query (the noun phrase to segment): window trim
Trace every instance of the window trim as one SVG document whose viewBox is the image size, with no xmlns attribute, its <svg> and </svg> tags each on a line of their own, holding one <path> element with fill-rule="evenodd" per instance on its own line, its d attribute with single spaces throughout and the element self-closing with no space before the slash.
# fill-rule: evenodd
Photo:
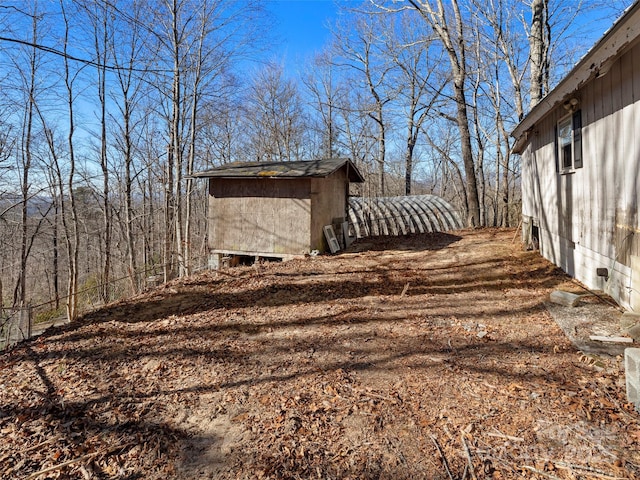
<svg viewBox="0 0 640 480">
<path fill-rule="evenodd" d="M 559 118 L 555 125 L 555 152 L 556 172 L 562 174 L 572 173 L 583 167 L 582 136 L 582 119 L 581 110 L 577 110 Z M 560 140 L 560 126 L 568 122 L 571 128 L 571 164 L 565 167 L 561 150 L 562 146 Z"/>
</svg>

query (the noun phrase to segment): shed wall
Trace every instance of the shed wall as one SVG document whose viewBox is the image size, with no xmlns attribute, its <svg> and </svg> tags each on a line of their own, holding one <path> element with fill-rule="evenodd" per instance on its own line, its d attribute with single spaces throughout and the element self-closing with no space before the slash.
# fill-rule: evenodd
<svg viewBox="0 0 640 480">
<path fill-rule="evenodd" d="M 522 156 L 523 219 L 525 225 L 535 223 L 540 229 L 540 253 L 591 288 L 605 290 L 624 306 L 636 310 L 640 309 L 640 272 L 631 267 L 639 265 L 640 250 L 638 208 L 638 194 L 640 190 L 640 63 L 640 47 L 636 46 L 616 60 L 607 74 L 588 83 L 573 96 L 579 99 L 583 125 L 582 134 L 584 167 L 568 174 L 557 173 L 555 162 L 555 124 L 567 112 L 559 108 L 537 124 L 531 139 Z M 596 268 L 609 268 L 609 280 L 596 276 Z"/>
<path fill-rule="evenodd" d="M 209 249 L 259 254 L 300 255 L 308 253 L 310 240 L 311 182 L 309 178 L 291 179 L 225 179 L 211 178 L 209 182 Z"/>
<path fill-rule="evenodd" d="M 324 237 L 323 226 L 332 224 L 333 220 L 337 218 L 344 218 L 346 221 L 347 211 L 347 195 L 348 181 L 345 169 L 340 169 L 328 177 L 324 178 L 311 178 L 311 230 L 310 234 L 311 242 L 311 250 L 316 249 L 320 251 L 324 251 L 328 248 Z"/>
</svg>

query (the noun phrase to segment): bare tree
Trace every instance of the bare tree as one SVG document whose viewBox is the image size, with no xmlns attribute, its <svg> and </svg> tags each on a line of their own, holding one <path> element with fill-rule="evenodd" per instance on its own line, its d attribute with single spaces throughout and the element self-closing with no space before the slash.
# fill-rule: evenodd
<svg viewBox="0 0 640 480">
<path fill-rule="evenodd" d="M 461 210 L 467 204 L 466 195 L 467 193 L 464 187 L 464 176 L 458 164 L 455 159 L 455 140 L 451 130 L 446 123 L 437 125 L 433 134 L 425 132 L 426 141 L 433 149 L 435 162 L 438 167 L 435 172 L 440 171 L 440 178 L 433 182 L 440 185 L 438 195 L 450 201 Z"/>
<path fill-rule="evenodd" d="M 200 10 L 194 43 L 190 73 L 189 91 L 190 91 L 188 102 L 190 107 L 187 147 L 187 163 L 186 168 L 184 214 L 184 240 L 180 235 L 180 229 L 177 230 L 180 271 L 180 275 L 187 275 L 191 273 L 193 210 L 194 180 L 191 176 L 194 172 L 196 161 L 200 128 L 201 113 L 205 89 L 214 90 L 216 80 L 220 77 L 224 78 L 223 74 L 230 56 L 230 48 L 216 42 L 211 42 L 209 37 L 222 27 L 214 21 L 216 13 L 215 4 L 205 2 Z"/>
<path fill-rule="evenodd" d="M 531 5 L 532 18 L 531 21 L 531 28 L 529 36 L 530 52 L 530 108 L 536 105 L 549 90 L 549 52 L 551 37 L 551 32 L 549 20 L 549 9 L 548 0 L 532 0 Z"/>
<path fill-rule="evenodd" d="M 378 195 L 379 182 L 373 181 L 379 173 L 377 166 L 371 164 L 371 160 L 376 158 L 376 151 L 378 147 L 377 136 L 377 126 L 367 111 L 368 95 L 360 89 L 346 88 L 344 96 L 340 97 L 337 112 L 340 120 L 338 124 L 339 132 L 337 136 L 339 148 L 343 149 L 361 171 L 367 180 L 364 186 L 367 190 L 362 192 L 369 196 L 374 196 Z M 350 76 L 343 79 L 346 85 L 353 85 L 358 82 Z"/>
<path fill-rule="evenodd" d="M 0 122 L 2 133 L 0 133 L 0 229 L 3 233 L 2 238 L 2 242 L 5 247 L 0 252 L 0 310 L 4 305 L 4 285 L 3 280 L 6 261 L 10 256 L 11 243 L 9 240 L 13 235 L 6 235 L 9 233 L 6 216 L 7 212 L 13 208 L 13 202 L 9 200 L 5 187 L 5 181 L 6 172 L 10 170 L 9 160 L 14 149 L 14 145 L 15 139 L 13 138 L 11 126 L 4 123 Z"/>
<path fill-rule="evenodd" d="M 389 127 L 385 114 L 386 106 L 397 96 L 397 88 L 388 81 L 393 67 L 387 56 L 383 53 L 385 32 L 384 18 L 378 15 L 357 14 L 351 23 L 342 26 L 338 32 L 335 44 L 336 52 L 335 62 L 337 66 L 354 70 L 359 75 L 361 83 L 372 99 L 365 106 L 367 115 L 375 122 L 377 129 L 376 139 L 377 145 L 376 159 L 378 170 L 378 195 L 386 195 L 385 178 L 385 166 L 387 151 L 387 138 Z"/>
<path fill-rule="evenodd" d="M 257 73 L 251 85 L 247 99 L 247 122 L 251 129 L 251 135 L 248 139 L 247 149 L 252 152 L 251 156 L 258 161 L 283 161 L 300 160 L 304 157 L 305 147 L 304 143 L 307 126 L 307 121 L 304 111 L 304 106 L 298 86 L 293 80 L 285 77 L 283 66 L 276 64 L 270 63 Z"/>
<path fill-rule="evenodd" d="M 215 112 L 234 69 L 233 62 L 248 51 L 247 45 L 259 38 L 260 30 L 246 25 L 257 20 L 262 3 L 257 0 L 237 1 L 166 0 L 158 2 L 81 0 L 45 5 L 49 10 L 9 6 L 0 7 L 0 12 L 7 17 L 0 60 L 14 67 L 11 76 L 0 74 L 0 109 L 6 97 L 19 91 L 7 83 L 22 80 L 23 99 L 3 120 L 25 128 L 3 129 L 0 142 L 11 147 L 11 171 L 4 162 L 0 166 L 0 214 L 2 221 L 11 219 L 11 243 L 18 251 L 4 250 L 0 263 L 12 256 L 20 260 L 0 273 L 4 293 L 9 282 L 13 286 L 17 303 L 40 294 L 26 288 L 35 281 L 40 257 L 47 263 L 47 281 L 58 298 L 58 281 L 68 281 L 69 302 L 68 313 L 72 320 L 78 313 L 78 284 L 101 285 L 103 301 L 109 299 L 109 280 L 126 270 L 135 289 L 138 263 L 155 263 L 163 253 L 169 256 L 168 269 L 177 257 L 182 275 L 189 272 L 193 253 L 191 239 L 203 225 L 198 219 L 198 192 L 189 178 L 206 146 L 202 140 L 203 112 Z M 31 28 L 24 28 L 28 11 L 36 9 L 44 15 L 34 18 L 40 27 L 49 18 L 57 20 L 45 24 L 49 29 L 30 39 Z M 30 73 L 28 56 L 55 63 L 59 71 L 41 69 Z M 46 159 L 50 162 L 48 176 L 36 179 L 33 169 Z M 20 132 L 21 146 L 4 136 L 8 131 Z M 47 233 L 39 234 L 37 213 L 46 219 Z M 238 122 L 229 144 L 240 145 Z M 48 180 L 50 193 L 34 200 Z M 65 239 L 67 256 L 58 247 L 58 239 Z M 158 165 L 163 165 L 167 176 L 158 178 Z M 47 217 L 47 196 L 53 206 L 51 217 Z M 156 187 L 164 183 L 168 187 L 165 196 Z M 25 77 L 14 74 L 18 65 Z M 162 235 L 164 248 L 156 240 Z M 82 135 L 78 128 L 95 136 Z M 29 76 L 35 91 L 29 90 Z M 38 99 L 39 87 L 45 95 Z M 14 32 L 8 27 L 20 24 Z M 28 55 L 16 56 L 18 50 Z M 32 246 L 39 250 L 30 254 Z"/>
<path fill-rule="evenodd" d="M 115 26 L 116 34 L 110 37 L 111 41 L 109 48 L 112 53 L 118 90 L 118 95 L 114 95 L 114 100 L 117 105 L 120 121 L 115 122 L 117 126 L 116 139 L 117 150 L 122 154 L 123 177 L 120 187 L 124 197 L 124 232 L 127 262 L 127 271 L 132 289 L 135 293 L 138 289 L 136 274 L 138 266 L 136 250 L 134 218 L 135 214 L 133 193 L 134 189 L 134 178 L 137 174 L 135 162 L 135 140 L 137 124 L 141 121 L 136 119 L 136 110 L 140 109 L 140 100 L 143 84 L 146 80 L 144 54 L 149 31 L 143 27 L 143 2 L 132 0 L 128 5 L 129 15 Z M 138 119 L 142 117 L 142 113 L 138 113 Z"/>
<path fill-rule="evenodd" d="M 528 56 L 523 45 L 522 37 L 525 32 L 519 27 L 520 20 L 517 16 L 517 5 L 507 0 L 491 1 L 490 8 L 486 8 L 486 4 L 476 3 L 477 13 L 489 27 L 485 43 L 484 55 L 489 64 L 481 70 L 489 76 L 486 80 L 489 99 L 494 112 L 495 129 L 492 137 L 495 150 L 496 178 L 494 224 L 505 227 L 510 225 L 511 186 L 513 178 L 511 146 L 507 123 L 511 117 L 512 125 L 524 118 L 523 82 Z M 503 68 L 506 69 L 507 75 L 502 74 Z M 509 82 L 501 80 L 506 77 Z"/>
<path fill-rule="evenodd" d="M 481 225 L 479 196 L 475 171 L 475 162 L 471 139 L 466 87 L 468 77 L 466 57 L 467 53 L 465 27 L 460 8 L 457 0 L 450 0 L 450 10 L 446 10 L 442 0 L 435 0 L 433 5 L 431 0 L 408 0 L 410 4 L 429 24 L 441 42 L 449 59 L 450 66 L 453 83 L 453 93 L 457 111 L 456 118 L 460 137 L 461 155 L 464 167 L 467 202 L 466 208 L 468 225 L 476 227 Z"/>
<path fill-rule="evenodd" d="M 481 36 L 477 33 L 480 31 L 478 23 L 478 17 L 473 17 L 468 28 L 474 33 L 470 35 L 473 39 L 473 49 L 470 48 L 473 60 L 468 60 L 470 64 L 476 63 L 470 69 L 469 82 L 467 87 L 470 91 L 470 117 L 475 145 L 475 177 L 477 182 L 480 218 L 480 225 L 484 226 L 488 225 L 487 198 L 487 185 L 488 181 L 485 171 L 485 159 L 487 139 L 490 135 L 483 124 L 482 105 L 482 92 L 484 85 L 484 77 L 483 72 L 484 68 L 481 44 Z"/>
<path fill-rule="evenodd" d="M 526 33 L 522 27 L 518 12 L 519 0 L 490 0 L 488 9 L 486 2 L 475 2 L 476 11 L 489 27 L 490 35 L 488 48 L 496 63 L 495 67 L 497 71 L 493 78 L 497 81 L 505 76 L 501 72 L 500 64 L 505 66 L 509 81 L 512 90 L 503 89 L 503 95 L 509 108 L 514 110 L 516 115 L 516 121 L 521 121 L 525 114 L 523 85 L 530 52 L 523 38 Z M 500 81 L 501 85 L 507 83 Z"/>
<path fill-rule="evenodd" d="M 201 168 L 208 168 L 236 161 L 240 161 L 246 158 L 241 146 L 245 142 L 246 132 L 244 122 L 247 106 L 239 94 L 240 84 L 235 78 L 231 77 L 226 80 L 227 92 L 214 102 L 209 102 L 205 105 L 201 114 L 201 135 L 199 140 L 200 150 Z"/>
<path fill-rule="evenodd" d="M 100 169 L 102 174 L 101 208 L 103 225 L 101 230 L 102 238 L 100 245 L 101 273 L 100 280 L 101 285 L 100 294 L 104 302 L 108 302 L 110 298 L 110 282 L 112 255 L 112 238 L 113 234 L 110 183 L 110 173 L 108 161 L 107 112 L 107 65 L 109 61 L 113 35 L 111 18 L 115 16 L 114 8 L 108 2 L 88 0 L 83 0 L 78 3 L 81 8 L 78 14 L 80 19 L 87 19 L 93 41 L 93 49 L 99 110 L 98 114 L 100 131 L 98 152 Z"/>
<path fill-rule="evenodd" d="M 66 12 L 64 0 L 60 0 L 60 6 L 64 27 L 63 45 L 64 61 L 63 79 L 65 88 L 68 126 L 67 130 L 68 166 L 67 185 L 68 208 L 70 215 L 70 224 L 67 220 L 63 209 L 62 216 L 67 248 L 68 262 L 67 297 L 66 307 L 68 321 L 74 321 L 78 315 L 78 280 L 79 274 L 78 267 L 80 236 L 78 214 L 75 198 L 74 186 L 76 169 L 75 142 L 75 98 L 74 83 L 77 77 L 77 72 L 72 71 L 71 63 L 67 51 L 69 47 L 70 27 L 70 19 Z M 58 175 L 62 193 L 63 180 L 59 162 L 56 162 L 58 167 Z"/>
<path fill-rule="evenodd" d="M 191 0 L 164 0 L 154 12 L 157 26 L 154 30 L 157 46 L 156 64 L 165 67 L 158 70 L 156 84 L 162 115 L 166 123 L 167 135 L 165 170 L 165 204 L 164 275 L 166 280 L 171 277 L 174 260 L 178 260 L 180 274 L 187 274 L 189 260 L 185 255 L 190 240 L 185 229 L 190 214 L 188 202 L 183 200 L 189 195 L 191 180 L 185 180 L 196 156 L 201 101 L 205 87 L 212 88 L 215 78 L 225 70 L 235 58 L 243 52 L 244 47 L 257 38 L 258 30 L 244 28 L 260 9 L 260 3 L 255 0 L 240 2 L 229 0 L 218 0 L 206 2 Z"/>
<path fill-rule="evenodd" d="M 138 288 L 137 269 L 164 265 L 167 279 L 178 260 L 177 274 L 188 274 L 204 242 L 202 191 L 189 178 L 194 169 L 248 158 L 281 160 L 305 158 L 310 155 L 350 155 L 369 181 L 362 189 L 365 195 L 428 192 L 441 194 L 467 214 L 471 225 L 512 225 L 517 211 L 518 161 L 510 155 L 509 130 L 523 117 L 530 101 L 529 68 L 533 62 L 543 71 L 532 96 L 543 95 L 575 56 L 573 50 L 563 58 L 577 18 L 567 5 L 553 0 L 534 1 L 533 27 L 528 23 L 531 4 L 520 0 L 437 0 L 377 1 L 381 8 L 366 12 L 346 11 L 348 29 L 338 31 L 339 48 L 307 72 L 304 95 L 300 83 L 278 64 L 259 71 L 253 85 L 234 63 L 256 30 L 246 27 L 260 7 L 258 0 L 157 0 L 78 0 L 31 4 L 27 7 L 0 6 L 3 33 L 0 55 L 0 229 L 4 248 L 0 254 L 0 288 L 15 304 L 46 295 L 58 297 L 65 281 L 69 294 L 68 317 L 77 317 L 80 287 L 102 284 L 102 300 L 109 299 L 108 280 L 127 274 L 133 289 Z M 577 3 L 584 9 L 604 2 Z"/>
<path fill-rule="evenodd" d="M 441 94 L 449 80 L 448 75 L 442 75 L 438 67 L 442 60 L 441 55 L 434 54 L 431 47 L 433 41 L 431 29 L 424 28 L 424 22 L 416 22 L 415 16 L 402 11 L 395 20 L 391 19 L 389 28 L 390 34 L 385 37 L 386 52 L 395 68 L 394 82 L 398 85 L 398 106 L 403 112 L 404 121 L 406 125 L 404 160 L 405 171 L 404 194 L 409 196 L 412 192 L 412 186 L 415 149 L 422 131 L 422 127 L 429 117 L 434 115 L 433 109 L 442 98 Z"/>
<path fill-rule="evenodd" d="M 331 61 L 329 52 L 325 51 L 315 57 L 309 68 L 301 78 L 311 99 L 310 103 L 311 107 L 317 114 L 319 118 L 319 133 L 321 146 L 320 151 L 323 157 L 332 157 L 337 154 L 337 142 L 338 130 L 337 121 L 338 117 L 337 112 L 339 99 L 343 92 Z"/>
<path fill-rule="evenodd" d="M 25 305 L 26 301 L 27 264 L 34 237 L 29 235 L 29 205 L 32 193 L 31 176 L 34 162 L 33 155 L 34 151 L 35 105 L 37 95 L 38 71 L 40 57 L 38 49 L 33 47 L 27 47 L 26 56 L 26 70 L 19 64 L 20 60 L 16 58 L 14 63 L 22 81 L 23 97 L 26 106 L 22 123 L 22 134 L 18 153 L 19 163 L 18 169 L 21 173 L 20 190 L 21 197 L 20 234 L 20 272 L 15 285 L 13 296 L 13 305 Z M 35 46 L 39 41 L 39 24 L 42 15 L 36 3 L 28 15 L 31 20 L 30 39 Z"/>
</svg>

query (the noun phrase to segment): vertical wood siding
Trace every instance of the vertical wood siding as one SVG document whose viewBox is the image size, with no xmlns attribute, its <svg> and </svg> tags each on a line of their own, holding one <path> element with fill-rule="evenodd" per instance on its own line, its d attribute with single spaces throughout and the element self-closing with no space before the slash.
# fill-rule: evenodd
<svg viewBox="0 0 640 480">
<path fill-rule="evenodd" d="M 314 249 L 323 251 L 327 248 L 322 227 L 329 224 L 336 218 L 346 217 L 347 192 L 348 181 L 345 169 L 341 169 L 325 178 L 307 178 L 284 179 L 270 178 L 210 179 L 208 216 L 209 228 L 209 249 L 252 254 L 303 255 Z"/>
<path fill-rule="evenodd" d="M 258 253 L 291 254 L 301 255 L 309 252 L 311 203 L 310 196 L 310 179 L 261 179 L 210 179 L 209 214 L 209 247 L 213 250 L 223 250 Z"/>
<path fill-rule="evenodd" d="M 537 222 L 541 231 L 541 251 L 543 255 L 591 287 L 607 289 L 623 304 L 627 303 L 630 289 L 632 256 L 640 256 L 640 226 L 638 216 L 638 196 L 640 192 L 640 46 L 635 46 L 619 58 L 605 75 L 590 82 L 573 95 L 580 100 L 579 107 L 582 111 L 583 168 L 568 174 L 556 173 L 554 154 L 555 124 L 567 113 L 561 106 L 537 124 L 532 137 L 522 156 L 523 215 Z M 614 278 L 608 283 L 595 275 L 595 269 L 600 267 L 609 268 Z"/>
<path fill-rule="evenodd" d="M 333 220 L 337 218 L 346 218 L 347 204 L 347 190 L 348 182 L 345 170 L 339 170 L 332 175 L 326 178 L 311 178 L 311 248 L 323 251 L 327 248 L 323 230 L 323 226 L 332 224 Z M 335 233 L 339 235 L 340 231 Z"/>
</svg>

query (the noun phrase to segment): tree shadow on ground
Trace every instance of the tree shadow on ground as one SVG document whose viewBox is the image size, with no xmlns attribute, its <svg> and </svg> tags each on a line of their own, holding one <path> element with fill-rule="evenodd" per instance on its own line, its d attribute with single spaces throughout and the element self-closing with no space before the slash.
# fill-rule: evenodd
<svg viewBox="0 0 640 480">
<path fill-rule="evenodd" d="M 270 272 L 266 274 L 258 274 L 249 269 L 242 272 L 240 281 L 246 280 L 244 288 L 225 289 L 225 283 L 218 280 L 209 284 L 205 281 L 186 282 L 173 288 L 165 287 L 136 298 L 106 306 L 82 317 L 74 323 L 51 328 L 45 332 L 44 337 L 74 331 L 81 335 L 80 326 L 108 322 L 141 323 L 157 321 L 176 316 L 187 316 L 210 311 L 257 307 L 266 308 L 348 301 L 377 296 L 394 297 L 403 294 L 409 297 L 422 295 L 461 294 L 479 291 L 505 291 L 512 288 L 529 289 L 552 288 L 566 281 L 568 277 L 554 266 L 545 263 L 524 261 L 504 269 L 505 259 L 490 259 L 430 268 L 408 267 L 381 262 L 379 266 L 360 271 L 348 270 L 333 272 L 329 275 L 322 273 L 315 274 Z M 257 286 L 252 283 L 252 279 L 258 279 Z"/>
<path fill-rule="evenodd" d="M 198 396 L 272 384 L 284 392 L 294 389 L 301 378 L 312 378 L 320 372 L 383 372 L 399 375 L 408 368 L 419 374 L 435 370 L 444 375 L 454 374 L 466 378 L 487 374 L 503 377 L 506 381 L 519 384 L 537 379 L 566 389 L 570 384 L 562 371 L 533 371 L 529 369 L 515 369 L 505 360 L 519 355 L 548 354 L 553 352 L 554 345 L 535 338 L 517 342 L 482 341 L 476 338 L 454 338 L 454 343 L 441 341 L 427 342 L 423 337 L 409 338 L 389 352 L 379 347 L 388 339 L 381 338 L 369 347 L 363 340 L 363 331 L 346 330 L 332 336 L 331 341 L 323 343 L 300 335 L 266 343 L 262 341 L 246 341 L 234 348 L 226 345 L 232 332 L 219 331 L 218 336 L 194 349 L 179 345 L 185 341 L 173 332 L 156 335 L 155 342 L 133 342 L 127 351 L 118 350 L 110 336 L 102 338 L 105 348 L 102 352 L 72 344 L 60 355 L 75 362 L 69 366 L 84 371 L 87 363 L 96 362 L 122 368 L 140 358 L 163 358 L 177 368 L 195 358 L 207 365 L 217 365 L 231 372 L 237 371 L 238 367 L 247 367 L 248 376 L 227 375 L 225 379 L 208 383 L 203 381 L 184 387 L 171 383 L 149 387 L 142 378 L 133 382 L 120 375 L 103 392 L 72 400 L 65 398 L 65 390 L 74 380 L 72 376 L 53 381 L 42 367 L 43 361 L 52 359 L 50 354 L 25 344 L 23 361 L 31 361 L 44 388 L 35 395 L 40 400 L 33 402 L 18 402 L 4 406 L 4 420 L 17 417 L 23 425 L 44 419 L 49 436 L 60 436 L 59 447 L 70 453 L 59 461 L 72 459 L 93 444 L 109 442 L 112 446 L 109 452 L 97 456 L 104 466 L 110 462 L 109 455 L 129 455 L 137 446 L 144 445 L 144 454 L 162 464 L 171 460 L 190 467 L 205 461 L 198 457 L 204 453 L 192 450 L 194 440 L 189 431 L 159 419 L 154 410 L 161 410 L 164 403 L 178 400 L 188 406 Z M 308 348 L 312 343 L 325 360 L 308 365 L 298 364 L 272 371 L 267 367 L 270 361 L 276 367 L 282 358 Z M 362 318 L 356 311 L 339 320 L 340 325 L 371 325 L 378 321 L 375 317 Z M 144 478 L 171 478 L 171 471 L 149 475 L 155 469 L 147 463 Z M 329 316 L 311 322 L 317 325 L 332 325 L 337 321 Z M 364 476 L 368 471 L 362 463 L 352 466 Z M 214 445 L 217 439 L 207 436 L 198 440 Z M 345 355 L 344 343 L 355 344 L 349 355 Z M 203 338 L 203 331 L 192 331 L 191 339 Z M 400 477 L 410 475 L 412 470 L 406 468 L 397 472 Z M 99 381 L 85 374 L 84 382 Z M 322 467 L 330 472 L 332 466 L 331 461 Z M 128 472 L 131 479 L 143 472 Z M 281 327 L 290 327 L 284 321 Z M 276 455 L 272 460 L 277 465 Z"/>
<path fill-rule="evenodd" d="M 388 250 L 405 251 L 431 251 L 443 249 L 461 240 L 461 236 L 443 232 L 431 232 L 433 233 L 415 234 L 396 236 L 373 236 L 359 239 L 344 251 L 350 253 L 357 253 L 367 251 L 384 251 Z"/>
<path fill-rule="evenodd" d="M 485 291 L 486 317 L 497 321 L 542 313 L 542 300 L 505 305 L 495 302 L 508 288 L 544 289 L 567 280 L 554 269 L 534 260 L 507 264 L 509 257 L 499 257 L 444 266 L 383 264 L 363 271 L 318 272 L 318 280 L 308 272 L 292 273 L 274 268 L 262 273 L 249 269 L 228 278 L 241 286 L 228 287 L 224 279 L 202 276 L 176 283 L 136 299 L 110 306 L 85 316 L 79 323 L 49 330 L 44 336 L 20 346 L 0 360 L 0 373 L 16 363 L 32 369 L 37 382 L 19 387 L 25 392 L 3 406 L 0 427 L 10 426 L 26 433 L 44 427 L 49 435 L 59 435 L 65 453 L 59 462 L 83 455 L 83 446 L 114 445 L 116 450 L 96 456 L 97 466 L 112 465 L 115 457 L 138 458 L 139 471 L 124 471 L 125 478 L 171 478 L 179 475 L 170 465 L 188 470 L 207 463 L 206 452 L 194 449 L 194 445 L 207 444 L 214 448 L 222 439 L 205 432 L 195 434 L 165 409 L 196 409 L 204 396 L 212 396 L 223 405 L 234 403 L 241 393 L 276 386 L 282 398 L 301 392 L 301 383 L 329 373 L 346 372 L 356 375 L 387 374 L 400 380 L 408 370 L 415 375 L 470 379 L 490 375 L 512 385 L 538 381 L 556 390 L 572 386 L 563 369 L 536 369 L 527 361 L 541 355 L 571 356 L 572 352 L 557 354 L 555 340 L 527 334 L 514 340 L 489 336 L 482 338 L 453 326 L 452 311 L 458 318 L 478 320 L 477 309 L 461 304 L 457 294 Z M 353 469 L 342 472 L 363 478 L 424 476 L 424 471 L 406 466 L 384 467 L 363 457 L 353 457 Z M 281 450 L 267 450 L 261 460 L 281 469 L 290 458 Z M 336 464 L 330 457 L 320 460 L 321 473 L 331 474 Z M 309 463 L 302 454 L 298 464 L 287 464 L 301 476 Z M 278 315 L 291 306 L 288 317 Z M 16 466 L 21 459 L 16 456 L 11 465 Z M 273 316 L 260 316 L 275 309 Z M 518 365 L 509 359 L 523 359 Z M 326 310 L 336 306 L 336 314 Z M 309 309 L 296 313 L 299 306 Z M 431 478 L 443 478 L 435 472 Z"/>
</svg>

